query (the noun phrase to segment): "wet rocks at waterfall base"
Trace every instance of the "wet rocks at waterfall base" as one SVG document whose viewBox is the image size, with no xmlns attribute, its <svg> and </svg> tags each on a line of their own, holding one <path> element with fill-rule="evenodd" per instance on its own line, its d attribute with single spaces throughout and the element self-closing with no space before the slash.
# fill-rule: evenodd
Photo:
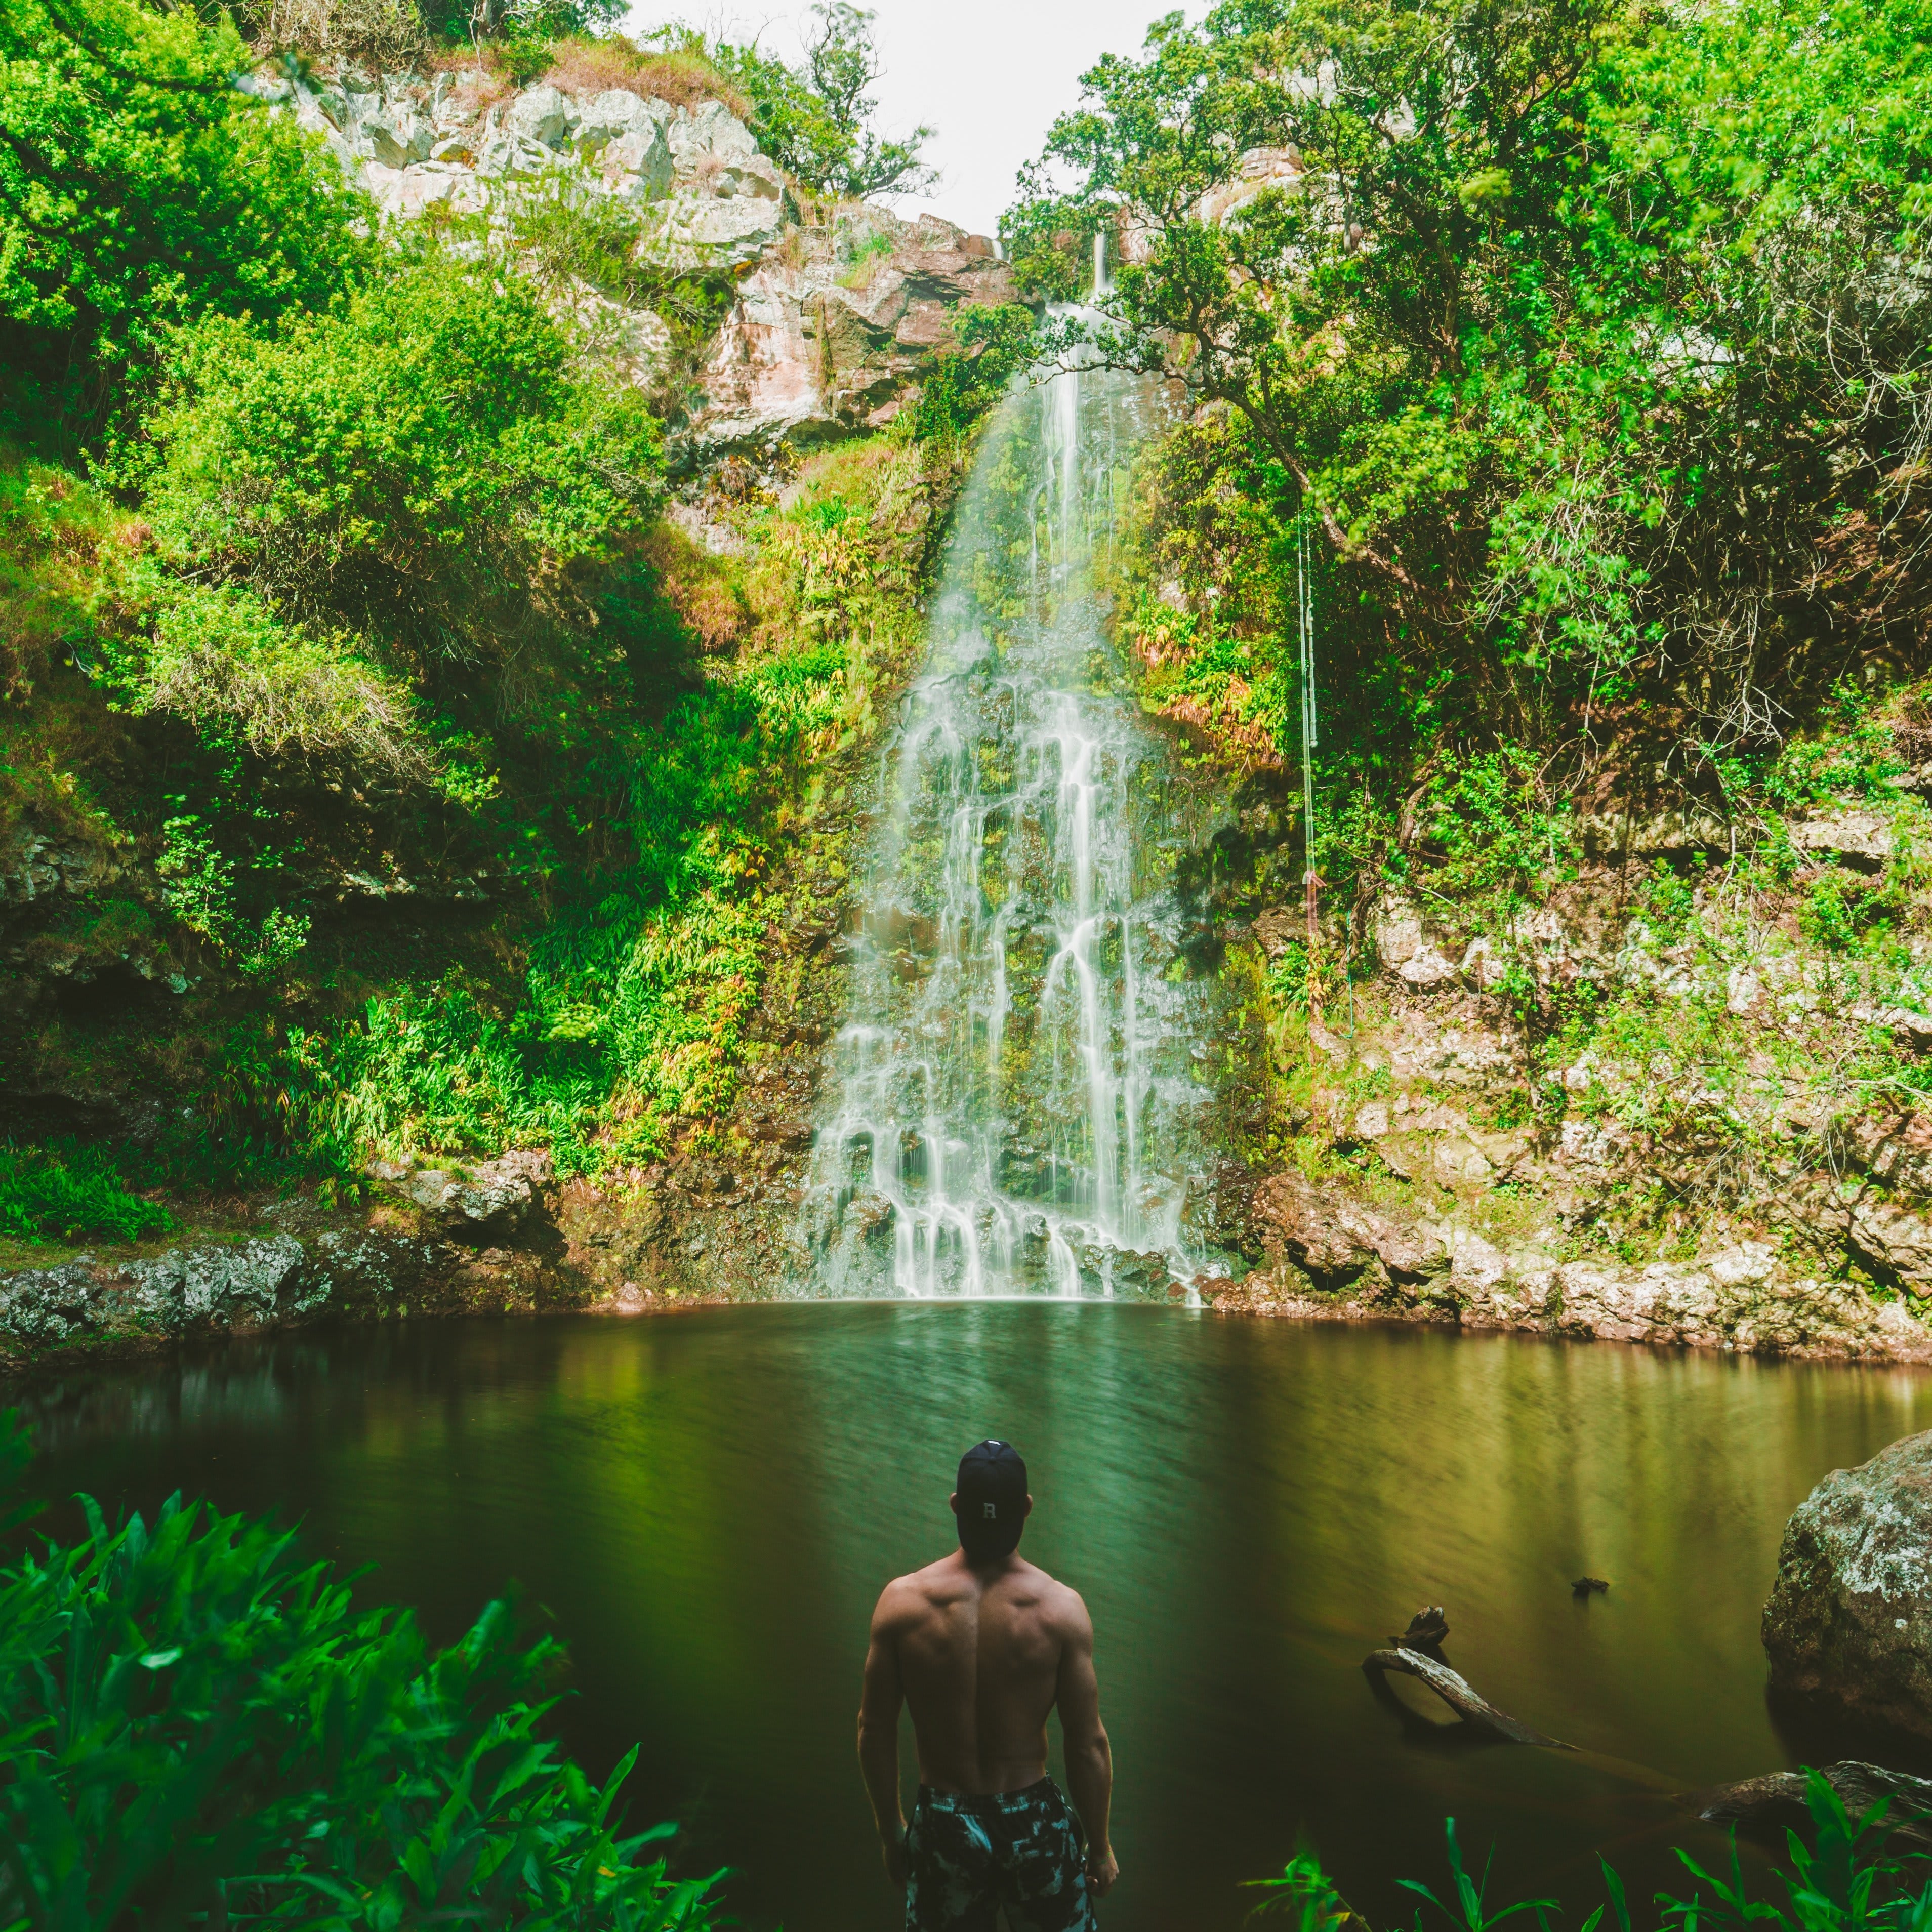
<svg viewBox="0 0 1932 1932">
<path fill-rule="evenodd" d="M 1856 1716 L 1932 1737 L 1932 1431 L 1902 1438 L 1857 1468 L 1836 1470 L 1820 1483 L 1791 1517 L 1783 1540 L 1774 1584 L 1763 1613 L 1762 1638 L 1774 1689 L 1818 1700 Z"/>
</svg>

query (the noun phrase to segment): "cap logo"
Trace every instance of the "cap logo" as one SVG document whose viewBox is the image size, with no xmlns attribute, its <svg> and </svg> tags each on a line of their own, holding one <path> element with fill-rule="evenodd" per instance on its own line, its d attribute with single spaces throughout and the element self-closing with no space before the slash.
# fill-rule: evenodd
<svg viewBox="0 0 1932 1932">
<path fill-rule="evenodd" d="M 996 1505 L 992 1502 L 987 1502 L 983 1504 L 984 1517 L 987 1520 L 997 1520 L 998 1514 Z"/>
</svg>

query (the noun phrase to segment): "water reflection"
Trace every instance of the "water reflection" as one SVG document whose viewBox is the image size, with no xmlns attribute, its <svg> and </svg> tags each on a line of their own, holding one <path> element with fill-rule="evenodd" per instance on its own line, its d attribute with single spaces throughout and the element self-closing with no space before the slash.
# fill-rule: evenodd
<svg viewBox="0 0 1932 1932">
<path fill-rule="evenodd" d="M 1641 1893 L 1672 1877 L 1663 1848 L 1715 1838 L 1684 1826 L 1670 1793 L 1795 1762 L 1766 1711 L 1756 1625 L 1784 1516 L 1819 1477 L 1932 1420 L 1925 1382 L 1912 1371 L 1862 1372 L 1504 1338 L 1240 1324 L 1132 1305 L 958 1303 L 758 1308 L 631 1322 L 476 1323 L 234 1344 L 168 1367 L 75 1376 L 32 1387 L 45 1489 L 150 1508 L 175 1486 L 302 1518 L 309 1549 L 376 1569 L 369 1592 L 417 1603 L 437 1634 L 449 1635 L 510 1576 L 572 1642 L 578 1690 L 563 1718 L 572 1746 L 598 1766 L 644 1738 L 640 1804 L 689 1821 L 692 1856 L 740 1864 L 738 1907 L 754 1923 L 815 1932 L 891 1925 L 850 1749 L 864 1621 L 879 1582 L 944 1546 L 946 1480 L 960 1446 L 989 1432 L 1022 1444 L 1040 1501 L 1028 1547 L 1085 1592 L 1100 1627 L 1103 1688 L 1121 1772 L 1118 1834 L 1126 1874 L 1106 1916 L 1116 1932 L 1234 1926 L 1252 1900 L 1238 1890 L 1310 1837 L 1360 1906 L 1381 1921 L 1408 1917 L 1395 1876 L 1436 1874 L 1444 1812 L 1479 1846 L 1500 1836 L 1499 1880 L 1593 1899 L 1594 1851 L 1608 1851 Z M 1450 1659 L 1491 1698 L 1580 1751 L 1455 1749 L 1375 1702 L 1357 1666 L 1424 1600 L 1448 1606 Z M 1608 1598 L 1574 1601 L 1568 1581 L 1586 1571 L 1612 1580 Z"/>
</svg>

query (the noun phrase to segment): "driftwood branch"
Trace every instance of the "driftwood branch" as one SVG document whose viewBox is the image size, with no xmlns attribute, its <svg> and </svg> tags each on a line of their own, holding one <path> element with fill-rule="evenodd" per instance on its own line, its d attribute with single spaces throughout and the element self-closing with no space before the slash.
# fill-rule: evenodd
<svg viewBox="0 0 1932 1932">
<path fill-rule="evenodd" d="M 1858 1761 L 1846 1760 L 1822 1768 L 1822 1774 L 1855 1820 L 1881 1799 L 1891 1799 L 1884 1820 L 1896 1845 L 1932 1851 L 1932 1782 Z M 1782 1823 L 1804 1814 L 1807 1780 L 1803 1773 L 1782 1772 L 1720 1786 L 1696 1794 L 1693 1799 L 1701 1820 L 1722 1824 Z"/>
<path fill-rule="evenodd" d="M 1467 1724 L 1508 1742 L 1566 1750 L 1574 1748 L 1539 1732 L 1490 1705 L 1457 1672 L 1442 1660 L 1418 1650 L 1404 1648 L 1380 1648 L 1370 1654 L 1362 1666 L 1365 1672 L 1377 1676 L 1391 1672 L 1414 1677 L 1425 1684 Z"/>
</svg>

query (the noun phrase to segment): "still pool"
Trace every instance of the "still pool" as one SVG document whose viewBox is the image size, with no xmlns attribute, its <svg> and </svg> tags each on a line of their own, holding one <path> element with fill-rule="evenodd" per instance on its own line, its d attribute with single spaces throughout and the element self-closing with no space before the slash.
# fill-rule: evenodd
<svg viewBox="0 0 1932 1932">
<path fill-rule="evenodd" d="M 1024 1550 L 1083 1592 L 1096 1622 L 1103 1706 L 1118 1762 L 1115 1838 L 1124 1874 L 1102 1917 L 1111 1932 L 1211 1932 L 1239 1924 L 1257 1898 L 1241 1888 L 1311 1844 L 1359 1910 L 1380 1924 L 1413 1917 L 1399 1876 L 1441 1880 L 1443 1816 L 1479 1851 L 1496 1840 L 1497 1886 L 1594 1903 L 1600 1850 L 1640 1895 L 1676 1876 L 1670 1844 L 1720 1855 L 1722 1840 L 1685 1820 L 1672 1794 L 1814 1759 L 1843 1742 L 1781 1729 L 1766 1702 L 1757 1624 L 1785 1517 L 1820 1477 L 1932 1421 L 1932 1382 L 1916 1375 L 1414 1330 L 1246 1322 L 1138 1305 L 994 1301 L 758 1306 L 657 1318 L 460 1322 L 235 1342 L 158 1364 L 39 1380 L 16 1391 L 39 1429 L 44 1492 L 149 1510 L 175 1488 L 300 1522 L 307 1550 L 370 1571 L 366 1594 L 418 1605 L 434 1634 L 451 1636 L 506 1584 L 569 1642 L 574 1684 L 560 1720 L 570 1746 L 596 1770 L 641 1738 L 638 1813 L 682 1820 L 687 1867 L 734 1864 L 731 1904 L 752 1928 L 883 1932 L 895 1923 L 852 1754 L 866 1622 L 880 1583 L 949 1546 L 946 1494 L 960 1449 L 988 1434 L 1013 1439 L 1028 1459 L 1037 1505 Z M 1579 1749 L 1468 1748 L 1372 1696 L 1359 1663 L 1426 1602 L 1447 1606 L 1449 1658 L 1496 1704 Z M 1608 1595 L 1578 1602 L 1568 1586 L 1585 1572 L 1611 1580 Z"/>
</svg>

